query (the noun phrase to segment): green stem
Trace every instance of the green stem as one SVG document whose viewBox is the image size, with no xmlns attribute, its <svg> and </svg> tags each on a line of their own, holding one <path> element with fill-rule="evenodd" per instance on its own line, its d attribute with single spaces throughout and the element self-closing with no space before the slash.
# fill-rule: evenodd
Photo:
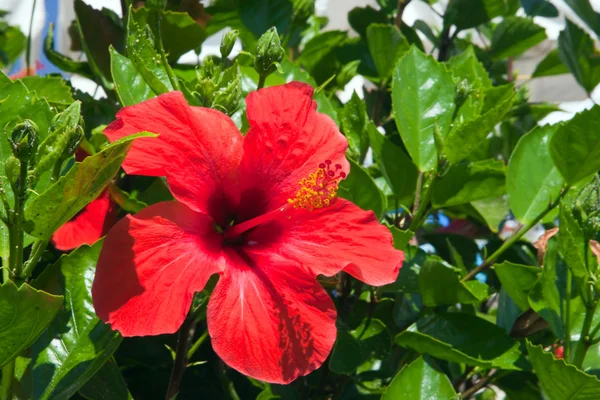
<svg viewBox="0 0 600 400">
<path fill-rule="evenodd" d="M 37 0 L 34 0 L 33 2 L 31 18 L 30 19 L 30 24 L 28 36 L 27 40 L 26 57 L 26 75 L 29 76 L 31 72 L 31 52 L 32 32 L 33 22 L 34 16 Z"/>
<path fill-rule="evenodd" d="M 12 387 L 14 375 L 15 367 L 15 359 L 6 365 L 2 369 L 2 385 L 0 388 L 0 400 L 12 400 L 13 396 L 12 395 Z"/>
<path fill-rule="evenodd" d="M 586 305 L 586 312 L 584 321 L 579 341 L 577 343 L 573 356 L 572 364 L 576 366 L 577 368 L 581 368 L 583 362 L 586 354 L 591 344 L 590 331 L 596 308 L 597 308 L 598 300 L 594 299 L 591 304 Z"/>
<path fill-rule="evenodd" d="M 8 229 L 9 229 L 9 267 L 11 273 L 17 282 L 23 278 L 22 274 L 23 262 L 23 245 L 24 241 L 23 226 L 23 219 L 24 206 L 26 198 L 27 180 L 27 163 L 21 161 L 19 178 L 16 183 L 17 193 L 15 193 L 14 208 Z"/>
<path fill-rule="evenodd" d="M 261 75 L 260 74 L 258 83 L 257 88 L 257 90 L 262 89 L 264 87 L 266 79 L 266 77 L 265 75 Z"/>
<path fill-rule="evenodd" d="M 432 194 L 432 189 L 434 185 L 435 178 L 426 181 L 423 185 L 426 191 L 422 192 L 422 188 L 417 190 L 415 202 L 418 202 L 418 206 L 416 211 L 413 215 L 413 218 L 409 227 L 412 232 L 416 232 L 419 227 L 426 216 L 429 208 L 429 201 Z"/>
<path fill-rule="evenodd" d="M 49 242 L 48 240 L 39 240 L 34 243 L 31 254 L 24 266 L 22 273 L 24 277 L 29 277 L 33 272 L 37 264 L 41 258 Z"/>
<path fill-rule="evenodd" d="M 187 354 L 187 358 L 188 360 L 192 358 L 192 357 L 195 353 L 206 340 L 208 337 L 208 330 L 206 330 L 197 340 L 192 346 L 188 352 Z"/>
<path fill-rule="evenodd" d="M 188 359 L 187 357 L 189 344 L 194 334 L 196 325 L 196 321 L 188 315 L 179 330 L 176 350 L 176 354 L 166 396 L 166 400 L 171 400 L 177 396 L 186 367 Z"/>
<path fill-rule="evenodd" d="M 550 203 L 545 210 L 529 223 L 521 228 L 518 232 L 503 243 L 499 249 L 498 249 L 491 255 L 480 265 L 471 271 L 460 280 L 463 282 L 468 281 L 480 272 L 490 267 L 501 255 L 518 241 L 534 226 L 548 214 L 552 209 L 558 205 L 560 201 L 569 190 L 565 187 L 555 202 Z"/>
<path fill-rule="evenodd" d="M 565 327 L 565 337 L 563 338 L 564 354 L 564 360 L 571 360 L 570 356 L 571 356 L 570 324 L 571 300 L 572 286 L 572 282 L 571 269 L 567 268 L 566 297 L 566 304 Z"/>
<path fill-rule="evenodd" d="M 597 343 L 597 342 L 599 338 L 596 338 L 596 336 L 600 330 L 600 323 L 598 323 L 595 328 L 591 331 L 590 335 L 591 341 Z"/>
</svg>

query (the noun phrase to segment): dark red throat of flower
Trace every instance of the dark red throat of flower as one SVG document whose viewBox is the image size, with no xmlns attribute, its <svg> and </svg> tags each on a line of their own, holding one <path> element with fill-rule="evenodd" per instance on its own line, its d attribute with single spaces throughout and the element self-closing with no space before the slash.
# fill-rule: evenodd
<svg viewBox="0 0 600 400">
<path fill-rule="evenodd" d="M 335 197 L 339 187 L 339 182 L 346 177 L 346 173 L 341 171 L 342 165 L 336 164 L 333 168 L 331 159 L 319 164 L 318 170 L 297 182 L 300 187 L 296 194 L 293 198 L 288 199 L 288 203 L 272 211 L 254 218 L 232 226 L 224 234 L 225 239 L 235 239 L 245 232 L 259 225 L 261 225 L 283 216 L 291 209 L 306 209 L 310 211 L 328 206 Z"/>
</svg>

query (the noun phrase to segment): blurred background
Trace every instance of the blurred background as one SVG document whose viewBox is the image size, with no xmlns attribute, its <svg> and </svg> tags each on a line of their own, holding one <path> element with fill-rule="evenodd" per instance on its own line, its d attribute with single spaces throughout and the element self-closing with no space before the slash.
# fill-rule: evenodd
<svg viewBox="0 0 600 400">
<path fill-rule="evenodd" d="M 569 118 L 575 113 L 592 106 L 594 100 L 600 103 L 600 89 L 596 88 L 589 98 L 571 74 L 567 74 L 532 79 L 531 75 L 539 63 L 556 45 L 556 41 L 565 24 L 565 17 L 569 18 L 590 34 L 597 42 L 600 38 L 584 24 L 563 0 L 550 0 L 559 12 L 556 18 L 534 17 L 534 22 L 545 28 L 548 39 L 531 49 L 521 57 L 514 61 L 514 71 L 518 73 L 517 86 L 527 83 L 530 89 L 531 101 L 546 101 L 558 103 L 563 111 L 551 113 L 541 123 L 552 123 Z M 7 22 L 20 28 L 23 33 L 32 32 L 32 62 L 38 75 L 60 72 L 45 57 L 41 49 L 51 22 L 55 27 L 55 46 L 58 51 L 75 59 L 86 57 L 83 53 L 72 49 L 69 28 L 75 16 L 72 0 L 0 0 L 0 9 L 8 12 Z M 376 0 L 316 0 L 316 10 L 318 15 L 327 17 L 329 21 L 325 29 L 351 31 L 347 18 L 348 12 L 355 7 L 377 6 Z M 442 22 L 440 15 L 446 7 L 447 0 L 440 0 L 431 5 L 423 1 L 415 0 L 409 3 L 403 14 L 403 21 L 411 27 L 418 20 L 424 21 L 434 29 L 441 30 Z M 196 64 L 198 59 L 210 54 L 218 54 L 219 43 L 224 30 L 210 37 L 203 45 L 200 54 L 191 52 L 182 56 L 180 62 Z M 71 77 L 74 86 L 97 96 L 102 96 L 102 91 L 95 83 L 78 76 Z M 84 0 L 88 4 L 97 9 L 108 8 L 121 16 L 121 0 Z M 361 96 L 365 80 L 358 75 L 348 85 L 344 93 L 339 94 L 342 101 L 346 101 L 355 89 Z M 26 74 L 24 55 L 6 73 L 13 75 Z M 600 11 L 600 0 L 590 0 L 591 5 L 596 11 Z M 472 34 L 476 43 L 478 36 L 474 31 L 462 31 L 460 36 Z M 423 43 L 428 43 L 427 38 L 419 31 Z M 197 0 L 205 6 L 209 6 L 211 2 Z M 516 15 L 526 15 L 522 9 Z"/>
</svg>

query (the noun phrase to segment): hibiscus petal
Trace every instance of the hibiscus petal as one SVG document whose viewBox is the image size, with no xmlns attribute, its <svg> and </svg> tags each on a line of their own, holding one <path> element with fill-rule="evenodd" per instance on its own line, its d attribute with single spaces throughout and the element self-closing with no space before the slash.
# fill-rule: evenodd
<svg viewBox="0 0 600 400">
<path fill-rule="evenodd" d="M 135 141 L 123 165 L 126 172 L 132 174 L 154 176 L 166 176 L 173 195 L 194 210 L 213 216 L 220 223 L 226 223 L 239 201 L 238 170 L 242 154 L 243 137 L 229 117 L 215 110 L 197 107 L 190 107 L 180 92 L 170 92 L 138 104 L 121 109 L 117 114 L 117 119 L 107 127 L 104 132 L 112 142 L 126 136 L 145 131 L 159 134 L 159 138 L 141 138 Z"/>
<path fill-rule="evenodd" d="M 288 259 L 302 264 L 309 268 L 316 274 L 331 276 L 343 270 L 367 284 L 378 286 L 394 282 L 404 259 L 404 253 L 394 248 L 391 234 L 387 228 L 379 223 L 373 212 L 363 210 L 349 201 L 338 198 L 330 206 L 311 211 L 305 210 L 295 210 L 287 216 L 258 227 L 247 235 L 246 239 L 257 252 L 275 252 Z"/>
<path fill-rule="evenodd" d="M 336 339 L 336 312 L 333 302 L 312 275 L 293 263 L 272 257 L 256 257 L 241 251 L 236 254 L 232 249 L 227 267 L 210 298 L 207 312 L 208 328 L 214 350 L 226 364 L 246 375 L 267 382 L 285 384 L 318 368 L 326 359 Z"/>
<path fill-rule="evenodd" d="M 116 218 L 116 209 L 113 205 L 108 191 L 104 190 L 99 197 L 87 205 L 80 213 L 60 227 L 53 235 L 51 240 L 55 247 L 59 250 L 65 251 L 74 249 L 84 244 L 92 244 L 102 237 L 114 225 Z"/>
<path fill-rule="evenodd" d="M 190 307 L 194 293 L 202 290 L 211 275 L 222 271 L 221 238 L 215 230 L 212 218 L 196 212 L 177 202 L 162 202 L 146 208 L 134 216 L 128 216 L 119 221 L 107 235 L 98 262 L 92 293 L 95 310 L 99 317 L 125 336 L 140 336 L 174 333 L 182 323 Z"/>
<path fill-rule="evenodd" d="M 316 171 L 320 163 L 328 160 L 343 167 L 338 171 L 348 173 L 349 165 L 344 155 L 347 147 L 347 141 L 335 124 L 327 115 L 316 112 L 316 102 L 312 101 L 313 88 L 307 84 L 293 82 L 286 85 L 271 87 L 250 93 L 246 99 L 247 113 L 250 129 L 244 139 L 244 154 L 240 170 L 240 180 L 242 187 L 242 208 L 237 217 L 242 220 L 259 215 L 286 204 L 288 198 L 293 198 L 298 189 L 298 181 Z"/>
</svg>

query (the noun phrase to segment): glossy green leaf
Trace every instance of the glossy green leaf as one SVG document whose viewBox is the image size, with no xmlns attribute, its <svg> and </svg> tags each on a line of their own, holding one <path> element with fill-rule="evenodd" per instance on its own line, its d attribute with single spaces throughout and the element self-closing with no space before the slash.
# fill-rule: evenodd
<svg viewBox="0 0 600 400">
<path fill-rule="evenodd" d="M 532 19 L 512 16 L 502 20 L 496 27 L 492 36 L 491 43 L 491 47 L 492 57 L 497 60 L 521 55 L 522 53 L 546 39 L 546 33 L 544 28 L 534 23 Z"/>
<path fill-rule="evenodd" d="M 565 2 L 577 15 L 582 20 L 597 34 L 595 35 L 600 35 L 600 15 L 597 11 L 596 13 L 589 0 L 565 0 Z"/>
<path fill-rule="evenodd" d="M 559 248 L 566 264 L 576 278 L 585 278 L 589 275 L 586 257 L 589 253 L 588 248 L 589 245 L 583 228 L 574 215 L 575 202 L 574 198 L 578 192 L 573 190 L 569 192 L 565 198 L 560 202 L 559 223 L 560 228 L 557 237 L 559 241 Z"/>
<path fill-rule="evenodd" d="M 31 346 L 57 314 L 63 303 L 63 297 L 50 294 L 43 291 L 38 291 L 26 283 L 22 284 L 18 289 L 12 281 L 8 281 L 0 286 L 0 367 L 5 365 L 17 357 L 22 351 Z"/>
<path fill-rule="evenodd" d="M 160 12 L 161 20 L 160 27 L 163 46 L 170 62 L 175 62 L 184 54 L 192 50 L 198 50 L 205 39 L 207 35 L 206 30 L 187 13 L 167 10 Z M 133 17 L 140 27 L 148 23 L 148 8 L 141 7 L 133 10 Z"/>
<path fill-rule="evenodd" d="M 390 77 L 396 63 L 401 56 L 409 50 L 410 46 L 406 39 L 395 25 L 383 24 L 371 24 L 367 29 L 366 34 L 368 47 L 380 77 L 385 78 Z"/>
<path fill-rule="evenodd" d="M 500 196 L 505 193 L 506 170 L 503 162 L 496 160 L 485 160 L 477 162 L 462 163 L 452 167 L 449 171 L 436 182 L 433 191 L 432 202 L 434 206 L 439 208 L 444 207 L 462 204 L 481 199 Z"/>
<path fill-rule="evenodd" d="M 533 288 L 542 270 L 538 267 L 516 264 L 506 261 L 502 263 L 494 265 L 494 269 L 504 289 L 521 310 L 525 311 L 530 308 L 528 297 L 529 291 Z"/>
<path fill-rule="evenodd" d="M 600 123 L 600 106 L 597 105 L 576 115 L 572 119 L 565 123 L 561 124 L 550 140 L 550 153 L 553 161 L 560 173 L 568 184 L 572 185 L 594 173 L 600 170 L 600 132 L 596 129 Z"/>
<path fill-rule="evenodd" d="M 514 14 L 520 6 L 519 1 L 509 0 L 505 1 L 491 0 L 453 0 L 449 5 L 444 15 L 444 26 L 455 25 L 460 30 L 472 28 L 489 21 L 496 17 L 509 14 Z"/>
<path fill-rule="evenodd" d="M 507 217 L 509 213 L 509 208 L 506 196 L 499 196 L 501 197 L 488 198 L 472 201 L 471 205 L 483 219 L 486 223 L 489 229 L 493 232 L 498 232 L 500 225 Z"/>
<path fill-rule="evenodd" d="M 35 92 L 38 98 L 43 98 L 51 104 L 62 106 L 69 106 L 74 100 L 71 93 L 71 89 L 62 78 L 51 76 L 39 77 L 41 76 L 30 76 L 19 79 L 27 88 L 31 92 Z"/>
<path fill-rule="evenodd" d="M 567 19 L 566 27 L 560 34 L 558 40 L 558 49 L 561 60 L 566 65 L 577 81 L 585 90 L 589 94 L 600 82 L 600 58 L 591 37 L 580 28 Z"/>
<path fill-rule="evenodd" d="M 341 197 L 351 201 L 360 207 L 365 210 L 372 210 L 380 219 L 385 209 L 386 198 L 377 186 L 368 172 L 353 160 L 349 159 L 351 167 L 349 175 L 339 185 L 338 195 Z"/>
<path fill-rule="evenodd" d="M 574 366 L 566 363 L 563 359 L 555 359 L 551 353 L 545 352 L 541 346 L 534 346 L 528 340 L 526 343 L 531 363 L 535 372 L 539 379 L 539 383 L 544 393 L 544 397 L 550 400 L 591 400 L 600 398 L 600 380 L 593 375 L 589 375 L 579 370 Z"/>
<path fill-rule="evenodd" d="M 396 344 L 443 360 L 470 365 L 490 368 L 495 367 L 511 370 L 527 369 L 528 365 L 519 349 L 519 343 L 507 336 L 501 328 L 490 322 L 471 314 L 463 313 L 436 313 L 420 319 L 405 331 L 397 335 L 395 339 Z"/>
<path fill-rule="evenodd" d="M 33 346 L 33 397 L 38 399 L 59 398 L 69 398 L 74 394 L 107 362 L 122 340 L 121 335 L 99 320 L 94 310 L 91 293 L 91 289 L 97 261 L 102 245 L 102 240 L 90 247 L 85 245 L 60 258 L 58 262 L 47 269 L 36 281 L 36 286 L 58 291 L 65 294 L 65 306 L 44 334 Z"/>
<path fill-rule="evenodd" d="M 410 240 L 414 235 L 414 232 L 408 230 L 402 230 L 394 226 L 388 226 L 392 234 L 394 246 L 395 248 L 403 251 L 408 244 Z"/>
<path fill-rule="evenodd" d="M 456 393 L 448 377 L 443 373 L 429 365 L 422 356 L 403 368 L 394 378 L 381 397 L 382 400 L 395 400 L 399 399 L 412 400 L 428 400 L 433 399 L 446 400 L 450 400 L 454 398 Z"/>
<path fill-rule="evenodd" d="M 89 400 L 128 400 L 133 399 L 128 390 L 127 385 L 115 360 L 111 357 L 79 390 L 80 395 Z"/>
<path fill-rule="evenodd" d="M 167 71 L 168 65 L 164 65 L 162 58 L 154 47 L 153 43 L 146 33 L 130 18 L 130 34 L 128 39 L 127 52 L 127 56 L 133 63 L 138 72 L 150 88 L 157 94 L 162 94 L 173 90 Z"/>
<path fill-rule="evenodd" d="M 569 73 L 569 69 L 563 62 L 559 53 L 559 49 L 552 49 L 546 56 L 536 67 L 536 68 L 532 75 L 533 78 L 540 77 L 557 75 Z"/>
<path fill-rule="evenodd" d="M 119 50 L 123 49 L 124 30 L 120 24 L 120 20 L 113 11 L 105 8 L 98 10 L 87 4 L 82 0 L 75 0 L 74 6 L 77 22 L 77 26 L 81 36 L 83 44 L 83 48 L 86 54 L 91 67 L 104 77 L 110 79 L 110 59 L 109 48 L 111 45 Z"/>
<path fill-rule="evenodd" d="M 436 258 L 429 258 L 420 269 L 419 278 L 419 286 L 421 295 L 423 299 L 423 303 L 428 306 L 434 306 L 460 303 L 467 304 L 477 304 L 489 297 L 487 285 L 480 282 L 474 281 L 465 283 L 460 281 L 458 270 L 440 259 Z"/>
<path fill-rule="evenodd" d="M 448 160 L 452 163 L 456 163 L 464 159 L 476 149 L 510 109 L 514 100 L 515 96 L 514 90 L 510 84 L 504 86 L 494 87 L 487 92 L 483 108 L 480 115 L 472 119 L 466 120 L 454 120 L 452 129 L 444 140 L 444 151 Z"/>
<path fill-rule="evenodd" d="M 450 59 L 447 64 L 453 76 L 460 81 L 467 80 L 474 90 L 479 92 L 482 98 L 483 96 L 483 92 L 492 87 L 492 83 L 485 68 L 477 58 L 473 46 L 469 46 L 466 50 Z"/>
<path fill-rule="evenodd" d="M 392 100 L 394 117 L 401 137 L 411 158 L 421 171 L 427 171 L 435 169 L 437 162 L 437 155 L 434 137 L 434 130 L 438 128 L 440 136 L 445 137 L 450 129 L 450 123 L 455 107 L 454 103 L 455 91 L 454 83 L 451 75 L 443 64 L 439 63 L 413 46 L 398 63 L 395 69 L 392 84 Z"/>
<path fill-rule="evenodd" d="M 27 43 L 26 36 L 20 31 L 19 27 L 9 26 L 0 34 L 0 47 L 2 55 L 0 63 L 3 67 L 14 63 L 22 53 L 25 48 Z"/>
<path fill-rule="evenodd" d="M 113 47 L 110 48 L 111 62 L 111 72 L 117 93 L 123 106 L 127 106 L 136 104 L 155 96 L 155 94 L 150 87 L 144 80 L 141 74 L 136 69 L 132 61 L 118 53 Z"/>
<path fill-rule="evenodd" d="M 410 202 L 415 191 L 418 174 L 417 168 L 403 150 L 403 149 L 393 143 L 379 132 L 373 123 L 369 123 L 367 128 L 370 143 L 376 161 L 380 168 L 383 175 L 390 186 L 394 194 L 400 199 L 405 199 Z"/>
<path fill-rule="evenodd" d="M 338 335 L 329 363 L 329 368 L 334 372 L 342 374 L 351 374 L 362 364 L 371 358 L 382 359 L 389 353 L 392 343 L 392 338 L 390 333 L 384 324 L 379 319 L 364 319 L 356 329 L 349 331 L 342 329 L 338 329 Z"/>
<path fill-rule="evenodd" d="M 369 121 L 366 109 L 366 103 L 354 92 L 350 100 L 344 106 L 341 112 L 341 128 L 348 140 L 348 144 L 350 156 L 358 160 L 363 160 L 369 146 L 369 139 L 367 130 L 367 126 Z"/>
<path fill-rule="evenodd" d="M 25 212 L 25 217 L 28 222 L 25 227 L 31 235 L 43 239 L 49 239 L 55 231 L 101 193 L 105 186 L 114 178 L 134 139 L 150 135 L 146 133 L 126 137 L 112 144 L 93 156 L 88 157 L 80 163 L 75 163 L 67 173 L 45 191 L 28 203 Z"/>
<path fill-rule="evenodd" d="M 528 224 L 536 219 L 552 202 L 556 201 L 565 182 L 552 160 L 550 149 L 551 140 L 560 125 L 546 125 L 542 127 L 536 127 L 520 139 L 509 160 L 507 174 L 507 190 L 510 207 L 516 218 L 523 224 Z"/>
</svg>

